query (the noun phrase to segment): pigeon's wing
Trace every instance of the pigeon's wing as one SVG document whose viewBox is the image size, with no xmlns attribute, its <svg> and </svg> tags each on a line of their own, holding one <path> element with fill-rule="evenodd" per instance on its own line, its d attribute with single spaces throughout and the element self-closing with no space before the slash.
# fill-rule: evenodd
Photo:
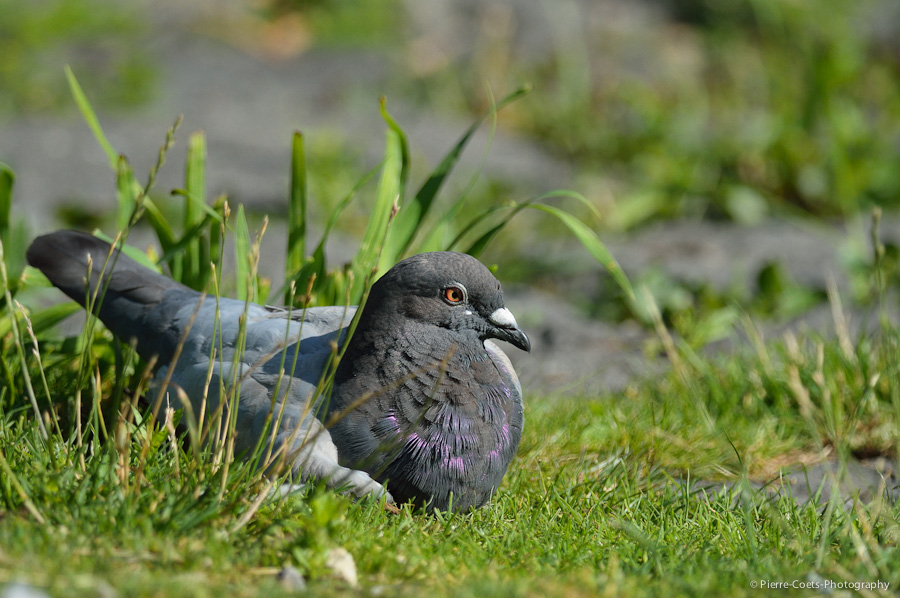
<svg viewBox="0 0 900 598">
<path fill-rule="evenodd" d="M 169 399 L 181 406 L 188 398 L 192 415 L 201 427 L 224 420 L 229 408 L 237 407 L 235 452 L 246 457 L 256 454 L 261 466 L 270 471 L 289 469 L 298 479 L 321 478 L 331 487 L 348 490 L 356 495 L 391 496 L 366 473 L 349 469 L 338 464 L 337 450 L 328 431 L 319 420 L 320 386 L 342 333 L 355 313 L 355 308 L 327 307 L 293 311 L 250 304 L 231 299 L 207 300 L 200 307 L 184 305 L 178 319 L 193 318 L 192 326 L 170 378 Z M 168 365 L 157 372 L 156 381 L 162 384 L 168 375 Z"/>
<path fill-rule="evenodd" d="M 91 306 L 92 310 L 116 336 L 126 341 L 135 340 L 139 354 L 146 359 L 156 356 L 163 362 L 167 363 L 182 331 L 174 320 L 182 305 L 198 303 L 199 293 L 138 263 L 124 254 L 111 249 L 109 243 L 85 233 L 74 231 L 58 231 L 36 238 L 27 251 L 28 264 L 40 269 L 53 284 L 84 307 Z"/>
</svg>

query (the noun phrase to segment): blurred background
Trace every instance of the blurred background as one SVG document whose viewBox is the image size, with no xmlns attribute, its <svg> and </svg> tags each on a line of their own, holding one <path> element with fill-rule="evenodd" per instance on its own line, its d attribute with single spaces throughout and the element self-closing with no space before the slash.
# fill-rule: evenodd
<svg viewBox="0 0 900 598">
<path fill-rule="evenodd" d="M 17 173 L 13 214 L 34 234 L 61 227 L 115 229 L 115 176 L 70 95 L 63 67 L 70 65 L 88 96 L 113 147 L 129 158 L 142 181 L 155 162 L 167 129 L 179 114 L 185 118 L 155 190 L 165 210 L 180 209 L 167 192 L 182 185 L 187 136 L 198 128 L 207 132 L 209 195 L 228 194 L 231 204 L 244 204 L 256 225 L 271 218 L 263 247 L 263 271 L 276 278 L 283 271 L 291 133 L 300 129 L 307 139 L 312 228 L 320 228 L 339 201 L 383 156 L 385 124 L 379 113 L 379 97 L 410 138 L 413 187 L 417 187 L 468 127 L 498 99 L 526 84 L 532 91 L 499 112 L 496 130 L 484 126 L 454 174 L 443 202 L 465 193 L 477 200 L 521 202 L 559 188 L 584 194 L 597 212 L 558 200 L 597 230 L 635 285 L 649 290 L 672 332 L 694 349 L 725 350 L 741 335 L 741 322 L 751 319 L 770 334 L 795 326 L 833 327 L 827 289 L 833 287 L 857 327 L 866 325 L 878 306 L 893 314 L 895 304 L 875 306 L 881 284 L 890 298 L 900 286 L 900 220 L 893 214 L 900 204 L 900 3 L 891 0 L 324 0 L 4 0 L 0 18 L 0 159 Z M 659 341 L 592 257 L 555 220 L 524 212 L 492 243 L 483 260 L 498 265 L 510 306 L 535 339 L 535 353 L 516 357 L 526 383 L 574 393 L 624 387 L 660 350 Z M 372 197 L 364 195 L 345 212 L 328 248 L 331 262 L 349 259 L 365 226 Z M 878 261 L 892 275 L 882 280 L 872 274 Z M 885 212 L 873 234 L 873 210 Z"/>
</svg>

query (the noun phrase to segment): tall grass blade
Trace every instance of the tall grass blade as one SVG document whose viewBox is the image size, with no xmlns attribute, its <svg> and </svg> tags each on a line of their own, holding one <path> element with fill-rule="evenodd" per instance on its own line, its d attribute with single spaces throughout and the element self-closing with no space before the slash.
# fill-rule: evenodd
<svg viewBox="0 0 900 598">
<path fill-rule="evenodd" d="M 13 187 L 15 180 L 15 174 L 9 166 L 0 162 L 0 237 L 5 238 L 10 226 L 10 215 Z"/>
<path fill-rule="evenodd" d="M 65 71 L 69 86 L 76 104 L 98 143 L 106 155 L 111 169 L 116 174 L 118 203 L 117 218 L 118 231 L 127 231 L 133 223 L 132 219 L 137 213 L 137 201 L 145 191 L 135 179 L 131 168 L 124 156 L 120 156 L 112 146 L 106 137 L 96 115 L 87 97 L 70 67 L 66 66 Z"/>
<path fill-rule="evenodd" d="M 46 520 L 31 499 L 7 461 L 1 448 L 0 450 L 0 471 L 4 472 L 4 477 L 8 480 L 22 501 L 22 504 L 25 508 L 39 524 L 44 525 Z"/>
<path fill-rule="evenodd" d="M 256 297 L 253 291 L 254 285 L 251 279 L 251 265 L 250 261 L 251 251 L 251 242 L 249 228 L 242 203 L 238 208 L 235 220 L 236 277 L 237 297 L 243 301 L 255 301 Z"/>
<path fill-rule="evenodd" d="M 195 229 L 202 219 L 206 201 L 205 165 L 207 157 L 207 152 L 205 136 L 201 130 L 190 135 L 186 161 L 185 178 L 185 196 L 183 230 L 193 232 L 190 237 L 186 232 L 185 237 L 189 239 L 184 252 L 184 275 L 188 285 L 194 288 L 202 287 L 203 278 L 202 271 L 209 271 L 205 266 L 209 262 L 202 239 L 202 228 Z"/>
<path fill-rule="evenodd" d="M 398 176 L 398 194 L 401 204 L 405 197 L 405 192 L 408 181 L 409 173 L 410 155 L 408 141 L 405 133 L 388 111 L 386 107 L 386 100 L 383 96 L 380 100 L 380 110 L 383 118 L 391 131 L 396 134 L 399 146 L 400 158 L 401 161 Z"/>
<path fill-rule="evenodd" d="M 179 255 L 175 255 L 174 248 L 177 243 L 175 233 L 170 223 L 152 200 L 147 196 L 143 202 L 144 212 L 151 226 L 154 230 L 163 252 L 163 257 L 159 262 L 165 262 L 169 266 L 170 274 L 176 280 L 183 281 L 183 263 Z"/>
<path fill-rule="evenodd" d="M 288 280 L 303 267 L 305 255 L 307 207 L 307 176 L 304 140 L 303 135 L 299 132 L 295 132 L 292 141 L 291 174 L 289 201 L 288 230 L 288 242 L 285 280 Z M 286 304 L 291 301 L 289 288 L 283 297 Z"/>
<path fill-rule="evenodd" d="M 77 80 L 71 68 L 67 64 L 65 71 L 69 86 L 74 99 L 82 115 L 95 137 L 101 147 L 106 154 L 111 168 L 113 172 L 117 172 L 118 154 L 111 145 L 103 132 L 98 119 L 89 102 L 83 90 Z"/>
<path fill-rule="evenodd" d="M 120 155 L 117 160 L 116 167 L 117 201 L 117 230 L 122 232 L 129 230 L 133 217 L 137 210 L 139 194 L 142 190 L 134 177 L 133 169 L 125 156 Z"/>
<path fill-rule="evenodd" d="M 386 235 L 381 254 L 382 258 L 379 270 L 396 262 L 402 255 L 415 233 L 419 221 L 424 216 L 422 204 L 414 202 L 407 206 L 405 199 L 406 189 L 408 182 L 410 157 L 407 137 L 402 129 L 387 111 L 385 98 L 381 98 L 381 113 L 390 131 L 396 135 L 398 143 L 400 157 L 399 172 L 397 173 L 395 211 L 391 228 Z M 397 218 L 404 213 L 402 230 L 396 230 Z"/>
<path fill-rule="evenodd" d="M 528 202 L 515 205 L 503 219 L 500 223 L 492 227 L 472 243 L 464 252 L 478 258 L 490 242 L 512 219 L 515 215 L 528 206 Z M 472 231 L 477 228 L 493 214 L 508 208 L 508 206 L 494 206 L 477 215 L 459 232 L 455 238 L 449 245 L 449 249 L 453 249 Z"/>
<path fill-rule="evenodd" d="M 215 228 L 211 223 L 223 221 L 219 215 L 213 216 L 207 213 L 203 219 L 186 232 L 180 240 L 166 248 L 159 261 L 171 261 L 181 255 L 199 238 L 206 232 Z M 192 281 L 181 281 L 198 290 L 202 290 L 211 275 L 211 272 L 201 272 L 198 278 Z M 201 256 L 208 256 L 208 251 L 205 247 L 201 247 Z M 209 258 L 206 261 L 208 271 Z"/>
<path fill-rule="evenodd" d="M 402 139 L 394 129 L 389 128 L 386 135 L 385 158 L 382 167 L 382 174 L 370 219 L 358 252 L 353 262 L 353 270 L 356 274 L 352 296 L 353 300 L 361 295 L 362 286 L 373 270 L 383 271 L 385 264 L 380 263 L 379 259 L 389 226 L 399 204 L 403 173 L 403 158 Z"/>
<path fill-rule="evenodd" d="M 635 294 L 631 284 L 618 262 L 593 230 L 575 216 L 557 207 L 541 203 L 533 203 L 528 206 L 552 215 L 562 222 L 582 244 L 585 248 L 610 274 L 626 295 L 629 301 L 633 304 L 635 300 Z"/>
<path fill-rule="evenodd" d="M 202 217 L 195 224 L 184 231 L 180 239 L 176 239 L 175 233 L 171 226 L 155 205 L 147 209 L 148 216 L 156 231 L 164 251 L 161 261 L 166 261 L 170 266 L 173 278 L 197 290 L 204 290 L 211 277 L 211 272 L 208 267 L 212 253 L 217 255 L 221 248 L 221 236 L 215 227 L 210 227 L 210 223 L 224 223 L 226 202 L 224 196 L 219 196 L 214 207 L 198 201 L 195 205 Z M 192 275 L 188 271 L 189 251 L 195 251 L 200 264 L 204 266 Z M 184 189 L 174 189 L 171 194 L 187 198 L 190 194 Z"/>
<path fill-rule="evenodd" d="M 490 229 L 469 246 L 470 247 L 464 251 L 477 258 L 490 242 L 517 214 L 530 205 L 536 202 L 541 202 L 548 199 L 561 197 L 577 200 L 587 208 L 598 218 L 601 217 L 592 203 L 579 193 L 565 190 L 556 190 L 544 194 L 538 197 L 519 204 L 509 204 L 513 207 L 500 223 Z M 493 214 L 511 207 L 502 205 L 488 208 L 471 220 L 456 236 L 448 246 L 451 249 L 461 243 L 463 239 L 476 229 Z"/>
<path fill-rule="evenodd" d="M 0 283 L 8 312 L 12 334 L 17 356 L 21 365 L 21 370 L 28 396 L 32 406 L 42 437 L 45 441 L 49 438 L 40 411 L 32 385 L 20 332 L 18 326 L 17 319 L 8 281 L 5 253 L 2 239 L 0 239 Z"/>
<path fill-rule="evenodd" d="M 51 329 L 56 325 L 75 313 L 81 310 L 81 306 L 74 302 L 66 302 L 37 311 L 29 315 L 32 325 L 34 333 L 38 335 Z M 10 333 L 12 327 L 9 320 L 0 320 L 0 336 L 5 336 Z"/>
<path fill-rule="evenodd" d="M 7 246 L 7 258 L 6 265 L 9 276 L 9 290 L 13 296 L 19 287 L 19 279 L 25 266 L 24 259 L 26 245 L 28 241 L 27 230 L 24 223 L 20 221 L 16 226 L 11 219 L 11 207 L 15 177 L 13 170 L 7 165 L 0 163 L 0 237 Z"/>
<path fill-rule="evenodd" d="M 568 197 L 579 201 L 593 210 L 593 206 L 580 194 L 564 191 L 553 191 L 534 200 L 515 205 L 499 224 L 494 225 L 466 248 L 465 252 L 477 257 L 497 234 L 509 223 L 514 216 L 526 208 L 539 210 L 554 216 L 564 224 L 589 252 L 613 277 L 633 306 L 635 299 L 635 295 L 631 284 L 618 263 L 610 252 L 592 229 L 574 215 L 564 210 L 541 202 L 541 200 L 556 196 Z M 457 236 L 449 247 L 454 248 L 462 239 L 490 216 L 503 208 L 495 207 L 486 210 L 474 218 Z"/>
</svg>

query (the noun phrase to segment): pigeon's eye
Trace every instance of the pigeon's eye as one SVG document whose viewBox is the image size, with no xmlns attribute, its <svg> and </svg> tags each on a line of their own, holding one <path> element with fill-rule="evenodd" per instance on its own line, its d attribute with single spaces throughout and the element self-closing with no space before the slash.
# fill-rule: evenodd
<svg viewBox="0 0 900 598">
<path fill-rule="evenodd" d="M 449 303 L 453 304 L 457 304 L 465 300 L 465 291 L 461 288 L 457 286 L 451 286 L 444 289 L 443 294 L 444 299 Z"/>
</svg>

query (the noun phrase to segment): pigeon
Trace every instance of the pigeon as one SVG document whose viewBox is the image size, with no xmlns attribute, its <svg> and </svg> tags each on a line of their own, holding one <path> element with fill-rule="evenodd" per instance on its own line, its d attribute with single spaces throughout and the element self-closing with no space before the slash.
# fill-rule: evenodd
<svg viewBox="0 0 900 598">
<path fill-rule="evenodd" d="M 203 294 L 139 264 L 104 241 L 86 233 L 66 229 L 35 238 L 26 255 L 29 263 L 43 272 L 50 282 L 84 307 L 89 289 L 93 313 L 120 339 L 133 343 L 142 359 L 155 362 L 154 384 L 163 390 L 167 406 L 201 414 L 229 408 L 229 394 L 236 394 L 235 453 L 247 456 L 263 445 L 260 466 L 272 467 L 273 455 L 282 455 L 296 480 L 315 479 L 359 497 L 372 496 L 429 509 L 458 511 L 481 507 L 494 495 L 517 450 L 523 429 L 522 388 L 510 360 L 495 339 L 530 352 L 530 341 L 504 303 L 501 285 L 486 266 L 470 255 L 453 252 L 422 253 L 400 261 L 373 284 L 351 334 L 350 329 L 357 307 L 337 306 L 287 309 Z M 337 352 L 341 354 L 330 385 L 322 384 Z"/>
</svg>

